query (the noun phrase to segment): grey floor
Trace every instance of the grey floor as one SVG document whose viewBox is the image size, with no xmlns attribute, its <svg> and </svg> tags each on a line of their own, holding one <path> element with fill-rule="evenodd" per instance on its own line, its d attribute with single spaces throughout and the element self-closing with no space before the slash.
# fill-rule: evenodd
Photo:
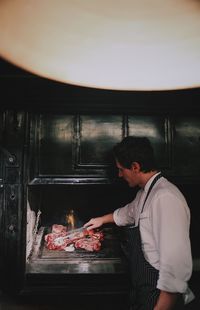
<svg viewBox="0 0 200 310">
<path fill-rule="evenodd" d="M 116 295 L 112 296 L 104 296 L 98 295 L 94 296 L 83 296 L 79 295 L 67 296 L 54 296 L 50 295 L 46 296 L 28 296 L 12 297 L 4 294 L 0 291 L 0 310 L 129 310 L 128 303 L 126 296 L 120 296 Z M 196 297 L 195 301 L 188 305 L 185 309 L 188 310 L 200 310 L 200 273 L 196 273 L 189 282 L 190 286 L 194 293 Z"/>
<path fill-rule="evenodd" d="M 25 297 L 13 297 L 5 295 L 1 293 L 0 298 L 0 310 L 51 310 L 110 310 L 128 310 L 128 303 L 126 299 L 119 296 L 110 297 L 106 296 L 72 296 L 71 297 L 67 296 L 55 296 L 31 297 L 33 296 Z"/>
</svg>

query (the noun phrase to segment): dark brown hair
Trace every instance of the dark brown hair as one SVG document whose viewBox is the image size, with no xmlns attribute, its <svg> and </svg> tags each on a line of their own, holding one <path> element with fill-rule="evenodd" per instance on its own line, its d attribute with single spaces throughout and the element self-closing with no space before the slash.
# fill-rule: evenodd
<svg viewBox="0 0 200 310">
<path fill-rule="evenodd" d="M 140 165 L 141 171 L 146 172 L 157 170 L 157 167 L 153 149 L 151 144 L 149 140 L 145 137 L 136 137 L 131 136 L 124 138 L 121 142 L 115 145 L 113 149 L 115 159 L 125 168 L 126 168 L 130 169 L 133 163 L 134 162 L 138 162 Z"/>
</svg>

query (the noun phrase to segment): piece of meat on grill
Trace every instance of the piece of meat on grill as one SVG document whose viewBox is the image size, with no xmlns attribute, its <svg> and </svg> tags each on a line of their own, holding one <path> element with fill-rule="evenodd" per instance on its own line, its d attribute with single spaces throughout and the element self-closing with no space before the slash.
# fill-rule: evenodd
<svg viewBox="0 0 200 310">
<path fill-rule="evenodd" d="M 74 242 L 72 240 L 66 238 L 62 238 L 66 236 L 66 233 L 62 233 L 58 234 L 54 233 L 50 233 L 46 235 L 45 234 L 46 247 L 50 250 L 64 250 L 65 247 Z"/>
<path fill-rule="evenodd" d="M 77 250 L 79 248 L 84 249 L 87 251 L 99 251 L 101 247 L 101 242 L 104 238 L 104 236 L 102 232 L 101 231 L 97 231 L 84 229 L 84 230 L 79 232 L 75 231 L 76 232 L 70 231 L 66 231 L 66 227 L 62 225 L 61 225 L 56 224 L 52 225 L 52 232 L 44 236 L 45 242 L 47 249 L 52 250 L 65 250 L 68 245 L 73 244 Z"/>
<path fill-rule="evenodd" d="M 80 231 L 74 231 L 74 233 L 72 229 L 72 231 L 68 231 L 66 234 L 66 236 L 69 236 L 69 239 L 75 240 L 87 237 L 93 236 L 95 234 L 94 231 L 95 230 L 87 230 L 86 228 Z"/>
<path fill-rule="evenodd" d="M 99 231 L 94 232 L 93 230 L 92 236 L 93 240 L 95 238 L 99 240 L 99 241 L 103 241 L 104 240 L 104 236 L 103 232 Z"/>
<path fill-rule="evenodd" d="M 101 242 L 96 238 L 91 237 L 89 238 L 84 238 L 77 240 L 76 240 L 74 244 L 76 249 L 86 249 L 84 250 L 92 252 L 96 251 L 99 251 L 101 247 Z"/>
<path fill-rule="evenodd" d="M 65 233 L 67 231 L 67 227 L 59 224 L 53 224 L 52 227 L 52 233 L 60 234 L 61 233 Z"/>
</svg>

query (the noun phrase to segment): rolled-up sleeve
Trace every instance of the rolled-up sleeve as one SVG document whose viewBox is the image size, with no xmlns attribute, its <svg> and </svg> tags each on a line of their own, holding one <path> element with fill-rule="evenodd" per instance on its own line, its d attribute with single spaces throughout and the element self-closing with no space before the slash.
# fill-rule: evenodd
<svg viewBox="0 0 200 310">
<path fill-rule="evenodd" d="M 192 261 L 190 241 L 189 237 L 190 213 L 187 204 L 182 197 L 176 197 L 170 193 L 166 193 L 157 198 L 152 209 L 153 233 L 158 253 L 159 253 L 159 278 L 157 284 L 158 289 L 170 292 L 177 292 L 184 293 L 187 288 L 187 284 L 192 272 Z"/>
<path fill-rule="evenodd" d="M 134 200 L 128 204 L 121 208 L 115 210 L 113 214 L 114 221 L 118 226 L 135 225 L 138 221 L 139 213 L 138 215 L 139 207 L 139 203 L 142 191 L 139 191 L 136 196 Z"/>
</svg>

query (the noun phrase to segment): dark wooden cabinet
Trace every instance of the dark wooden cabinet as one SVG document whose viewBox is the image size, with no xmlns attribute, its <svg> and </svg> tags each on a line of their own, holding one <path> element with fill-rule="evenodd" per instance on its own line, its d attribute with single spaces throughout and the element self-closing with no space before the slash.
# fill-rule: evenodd
<svg viewBox="0 0 200 310">
<path fill-rule="evenodd" d="M 200 116 L 181 116 L 173 119 L 174 124 L 173 137 L 173 171 L 174 175 L 186 176 L 192 179 L 200 178 Z"/>
<path fill-rule="evenodd" d="M 2 273 L 1 274 L 4 287 L 11 288 L 16 285 L 15 281 L 19 281 L 19 274 L 21 278 L 23 276 L 20 273 L 23 264 L 22 257 L 25 250 L 25 246 L 22 241 L 25 235 L 25 227 L 23 226 L 25 217 L 24 198 L 25 200 L 24 191 L 24 178 L 23 180 L 24 171 L 25 155 L 24 157 L 26 147 L 25 142 L 26 129 L 25 114 L 24 112 L 16 111 L 8 111 L 8 110 L 1 113 L 1 122 L 0 126 L 1 130 L 0 134 L 1 138 L 0 144 L 1 168 L 0 195 L 0 203 L 1 209 L 0 214 L 1 234 L 0 238 L 1 242 L 1 252 L 0 256 Z"/>
<path fill-rule="evenodd" d="M 153 146 L 159 166 L 164 173 L 168 176 L 177 179 L 181 179 L 188 182 L 198 181 L 200 177 L 200 118 L 196 116 L 185 115 L 176 117 L 168 115 L 107 114 L 78 114 L 68 115 L 66 112 L 61 114 L 56 113 L 54 114 L 44 113 L 36 114 L 30 113 L 28 116 L 29 121 L 27 126 L 30 138 L 26 143 L 28 147 L 26 155 L 30 173 L 28 182 L 36 183 L 39 182 L 71 182 L 73 178 L 88 178 L 88 183 L 94 178 L 104 178 L 106 180 L 109 176 L 108 170 L 110 165 L 113 165 L 114 161 L 112 157 L 112 147 L 123 139 L 126 135 L 143 136 L 148 137 Z"/>
</svg>

